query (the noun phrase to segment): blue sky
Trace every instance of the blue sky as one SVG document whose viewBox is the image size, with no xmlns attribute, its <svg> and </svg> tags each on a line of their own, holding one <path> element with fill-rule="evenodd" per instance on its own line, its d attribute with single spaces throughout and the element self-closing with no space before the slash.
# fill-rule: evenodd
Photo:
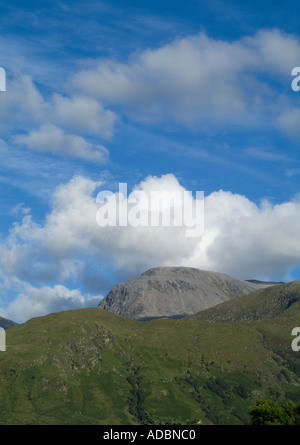
<svg viewBox="0 0 300 445">
<path fill-rule="evenodd" d="M 6 91 L 0 94 L 0 315 L 19 321 L 58 310 L 96 305 L 114 284 L 139 274 L 151 267 L 170 265 L 189 266 L 226 273 L 244 279 L 252 278 L 290 281 L 300 278 L 300 242 L 299 238 L 300 206 L 299 190 L 300 168 L 300 93 L 292 90 L 292 69 L 300 65 L 299 4 L 261 1 L 192 1 L 188 2 L 78 1 L 0 2 L 0 66 L 6 70 Z M 174 190 L 205 191 L 205 229 L 202 237 L 190 239 L 174 228 L 100 228 L 95 222 L 97 193 L 104 188 L 116 193 L 120 182 L 128 183 L 128 191 Z"/>
</svg>

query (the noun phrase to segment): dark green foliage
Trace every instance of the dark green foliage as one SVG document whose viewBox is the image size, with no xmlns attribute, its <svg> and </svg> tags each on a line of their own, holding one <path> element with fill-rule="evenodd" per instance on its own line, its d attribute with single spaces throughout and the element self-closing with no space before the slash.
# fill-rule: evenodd
<svg viewBox="0 0 300 445">
<path fill-rule="evenodd" d="M 248 391 L 245 385 L 241 383 L 240 383 L 233 387 L 233 392 L 244 399 L 248 399 L 247 398 L 249 395 Z"/>
<path fill-rule="evenodd" d="M 289 399 L 295 403 L 298 404 L 300 403 L 300 391 L 296 392 L 292 391 L 287 391 L 285 394 L 286 399 Z"/>
<path fill-rule="evenodd" d="M 280 372 L 281 376 L 282 374 L 286 380 L 286 381 L 290 382 L 290 378 L 286 370 L 285 369 L 281 369 Z"/>
<path fill-rule="evenodd" d="M 300 362 L 297 356 L 291 358 L 289 358 L 287 362 L 288 366 L 289 369 L 294 373 L 299 376 L 300 376 Z"/>
<path fill-rule="evenodd" d="M 250 414 L 251 418 L 250 423 L 252 425 L 300 425 L 300 405 L 296 406 L 293 402 L 289 401 L 282 405 L 277 402 L 268 400 L 260 400 L 256 402 L 256 405 L 250 408 Z"/>
<path fill-rule="evenodd" d="M 135 418 L 139 423 L 145 423 L 149 422 L 149 416 L 146 412 L 144 408 L 144 394 L 142 389 L 139 375 L 140 367 L 136 367 L 135 365 L 131 365 L 128 369 L 129 369 L 129 374 L 126 380 L 130 384 L 131 390 L 130 388 L 129 405 L 129 411 Z"/>
</svg>

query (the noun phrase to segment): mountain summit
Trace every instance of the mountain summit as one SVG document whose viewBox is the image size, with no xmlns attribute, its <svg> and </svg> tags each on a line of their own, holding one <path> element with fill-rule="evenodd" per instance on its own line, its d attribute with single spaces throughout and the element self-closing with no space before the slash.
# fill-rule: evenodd
<svg viewBox="0 0 300 445">
<path fill-rule="evenodd" d="M 141 275 L 123 283 L 116 285 L 100 303 L 98 307 L 129 318 L 140 320 L 146 320 L 163 317 L 178 318 L 193 314 L 235 297 L 241 296 L 268 285 L 263 283 L 253 283 L 235 278 L 225 274 L 186 267 L 161 267 L 149 269 Z"/>
</svg>

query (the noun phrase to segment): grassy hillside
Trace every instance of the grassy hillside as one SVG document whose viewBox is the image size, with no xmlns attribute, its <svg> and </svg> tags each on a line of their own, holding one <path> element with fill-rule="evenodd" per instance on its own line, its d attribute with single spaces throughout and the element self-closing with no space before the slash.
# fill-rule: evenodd
<svg viewBox="0 0 300 445">
<path fill-rule="evenodd" d="M 220 322 L 162 319 L 146 322 L 134 321 L 97 308 L 84 309 L 57 313 L 33 319 L 7 330 L 7 352 L 0 352 L 0 424 L 128 424 L 200 421 L 204 424 L 243 424 L 249 420 L 248 409 L 258 399 L 265 398 L 281 401 L 290 400 L 300 403 L 300 375 L 299 354 L 291 350 L 291 330 L 300 324 L 299 304 L 295 303 L 281 311 L 274 311 L 274 317 L 251 321 Z"/>
<path fill-rule="evenodd" d="M 236 300 L 231 300 L 195 314 L 188 317 L 191 320 L 198 320 L 214 322 L 230 322 L 265 319 L 273 318 L 283 314 L 287 315 L 287 310 L 293 305 L 293 313 L 299 309 L 300 299 L 300 281 L 296 281 L 285 284 L 281 284 L 261 289 L 241 297 Z"/>
</svg>

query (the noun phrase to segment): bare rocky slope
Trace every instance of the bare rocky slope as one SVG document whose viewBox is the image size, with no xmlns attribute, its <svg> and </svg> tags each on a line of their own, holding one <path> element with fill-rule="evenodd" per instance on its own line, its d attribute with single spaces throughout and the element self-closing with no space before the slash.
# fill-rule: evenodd
<svg viewBox="0 0 300 445">
<path fill-rule="evenodd" d="M 146 320 L 163 317 L 180 318 L 193 314 L 233 298 L 247 294 L 260 288 L 270 286 L 270 283 L 244 281 L 225 274 L 186 267 L 161 267 L 148 270 L 141 275 L 123 283 L 116 285 L 100 303 L 98 307 L 129 318 L 140 320 Z"/>
</svg>

